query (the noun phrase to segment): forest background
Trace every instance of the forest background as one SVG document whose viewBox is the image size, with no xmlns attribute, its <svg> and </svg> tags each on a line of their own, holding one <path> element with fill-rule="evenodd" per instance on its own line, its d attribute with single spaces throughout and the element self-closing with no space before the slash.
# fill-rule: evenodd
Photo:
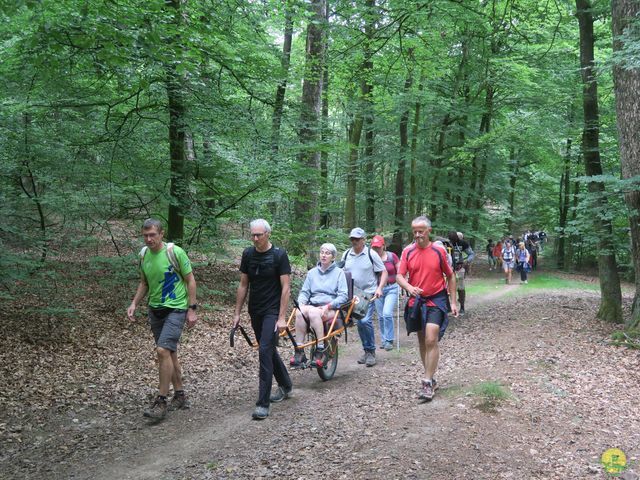
<svg viewBox="0 0 640 480">
<path fill-rule="evenodd" d="M 154 215 L 168 222 L 167 239 L 179 242 L 206 264 L 224 257 L 227 247 L 249 244 L 239 226 L 256 217 L 266 217 L 274 225 L 275 242 L 286 247 L 300 266 L 311 264 L 318 245 L 327 240 L 345 248 L 348 230 L 356 225 L 388 237 L 394 250 L 409 242 L 409 220 L 420 213 L 430 217 L 438 234 L 459 230 L 482 252 L 487 239 L 542 228 L 552 236 L 556 266 L 565 269 L 598 269 L 601 292 L 600 318 L 622 324 L 632 333 L 640 321 L 637 292 L 630 319 L 621 315 L 620 277 L 639 283 L 640 241 L 638 180 L 640 172 L 640 46 L 638 1 L 439 0 L 411 1 L 181 0 L 26 0 L 2 1 L 0 29 L 0 131 L 1 299 L 26 302 L 35 325 L 46 319 L 49 333 L 55 324 L 73 321 L 77 306 L 60 292 L 69 287 L 58 275 L 81 270 L 108 286 L 133 292 L 141 220 Z M 201 285 L 201 294 L 215 294 L 214 288 Z"/>
</svg>

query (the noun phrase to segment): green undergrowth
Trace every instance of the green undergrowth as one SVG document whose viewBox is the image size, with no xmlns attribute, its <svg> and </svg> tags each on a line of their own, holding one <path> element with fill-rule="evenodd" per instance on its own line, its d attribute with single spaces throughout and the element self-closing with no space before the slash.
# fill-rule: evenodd
<svg viewBox="0 0 640 480">
<path fill-rule="evenodd" d="M 615 331 L 611 336 L 611 345 L 622 346 L 629 348 L 636 349 L 640 350 L 640 330 L 630 330 L 626 331 Z"/>
<path fill-rule="evenodd" d="M 483 411 L 493 411 L 501 404 L 512 397 L 511 392 L 499 382 L 495 381 L 485 381 L 474 385 L 468 394 L 477 398 L 478 400 L 477 408 Z"/>
<path fill-rule="evenodd" d="M 549 273 L 530 273 L 528 279 L 528 284 L 522 285 L 522 289 L 516 289 L 506 293 L 506 295 L 516 295 L 525 294 L 532 290 L 579 290 L 599 291 L 599 284 L 596 282 L 591 282 L 569 279 Z M 484 295 L 504 287 L 505 285 L 503 276 L 494 279 L 476 278 L 467 284 L 466 289 L 469 295 Z M 520 279 L 518 271 L 513 273 L 511 285 L 520 285 Z"/>
</svg>

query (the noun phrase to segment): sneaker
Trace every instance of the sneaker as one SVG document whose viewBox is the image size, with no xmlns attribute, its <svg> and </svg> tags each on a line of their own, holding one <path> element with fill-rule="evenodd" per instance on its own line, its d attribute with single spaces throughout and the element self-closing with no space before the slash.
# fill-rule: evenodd
<svg viewBox="0 0 640 480">
<path fill-rule="evenodd" d="M 174 395 L 169 403 L 168 407 L 168 411 L 174 411 L 182 409 L 190 409 L 190 404 L 187 395 L 183 393 L 184 394 L 178 395 Z"/>
<path fill-rule="evenodd" d="M 270 408 L 261 406 L 256 406 L 253 413 L 252 414 L 252 418 L 256 420 L 261 420 L 266 418 L 269 416 Z"/>
<path fill-rule="evenodd" d="M 390 351 L 393 350 L 393 341 L 387 341 L 384 346 L 384 350 L 386 351 Z"/>
<path fill-rule="evenodd" d="M 322 367 L 324 363 L 325 355 L 326 352 L 323 346 L 321 349 L 319 346 L 315 351 L 314 353 L 313 364 L 317 367 Z"/>
<path fill-rule="evenodd" d="M 307 359 L 304 351 L 303 350 L 301 351 L 295 351 L 294 355 L 290 360 L 290 366 L 293 368 L 299 368 L 303 366 L 307 361 Z"/>
<path fill-rule="evenodd" d="M 364 352 L 360 358 L 357 361 L 358 364 L 365 364 L 366 362 L 368 353 L 366 352 Z"/>
<path fill-rule="evenodd" d="M 428 402 L 432 400 L 433 398 L 434 392 L 434 388 L 433 381 L 422 380 L 422 387 L 419 395 L 420 399 L 421 399 Z"/>
<path fill-rule="evenodd" d="M 167 412 L 167 408 L 168 408 L 166 400 L 158 396 L 154 401 L 154 403 L 149 408 L 144 411 L 143 416 L 146 417 L 156 419 L 161 419 L 165 417 Z"/>
<path fill-rule="evenodd" d="M 367 352 L 366 355 L 365 363 L 367 367 L 371 367 L 375 365 L 376 363 L 376 361 L 375 352 Z"/>
<path fill-rule="evenodd" d="M 525 279 L 524 284 L 528 284 L 528 280 L 526 280 Z"/>
<path fill-rule="evenodd" d="M 292 390 L 292 386 L 287 389 L 284 388 L 279 386 L 274 393 L 271 394 L 270 399 L 271 402 L 276 403 L 280 402 L 286 399 L 290 398 Z"/>
<path fill-rule="evenodd" d="M 459 310 L 459 315 L 463 315 L 465 314 L 465 310 L 463 308 Z"/>
</svg>

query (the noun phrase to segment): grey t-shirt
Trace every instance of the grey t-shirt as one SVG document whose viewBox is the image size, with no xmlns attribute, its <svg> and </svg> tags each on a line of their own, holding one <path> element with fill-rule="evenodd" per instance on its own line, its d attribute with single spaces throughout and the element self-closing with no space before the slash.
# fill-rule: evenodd
<svg viewBox="0 0 640 480">
<path fill-rule="evenodd" d="M 361 252 L 357 254 L 351 249 L 348 250 L 346 256 L 343 256 L 345 263 L 344 270 L 351 272 L 352 278 L 356 287 L 362 290 L 369 295 L 374 294 L 378 284 L 378 281 L 375 273 L 384 271 L 385 267 L 383 262 L 378 254 L 372 250 L 370 251 L 371 259 L 369 255 L 369 247 L 365 246 Z"/>
</svg>

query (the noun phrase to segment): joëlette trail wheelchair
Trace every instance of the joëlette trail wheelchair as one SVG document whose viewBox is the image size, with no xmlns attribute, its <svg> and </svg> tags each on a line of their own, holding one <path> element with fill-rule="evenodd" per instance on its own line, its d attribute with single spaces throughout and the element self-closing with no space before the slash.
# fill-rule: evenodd
<svg viewBox="0 0 640 480">
<path fill-rule="evenodd" d="M 371 298 L 353 285 L 353 281 L 349 272 L 345 272 L 347 277 L 348 293 L 349 300 L 338 309 L 330 320 L 325 322 L 323 336 L 318 338 L 315 331 L 310 328 L 307 320 L 308 329 L 304 343 L 298 344 L 294 338 L 296 312 L 300 308 L 294 300 L 295 307 L 288 318 L 286 329 L 280 333 L 280 345 L 291 344 L 295 351 L 303 351 L 310 347 L 310 359 L 301 363 L 296 369 L 316 369 L 319 376 L 323 381 L 330 380 L 334 375 L 338 364 L 339 348 L 339 338 L 344 333 L 346 342 L 348 338 L 347 328 L 354 325 L 355 321 L 365 317 Z M 230 337 L 230 345 L 234 347 L 234 337 L 237 328 L 250 346 L 257 348 L 258 344 L 251 339 L 242 326 L 238 325 L 231 330 Z M 324 343 L 324 348 L 320 355 L 316 355 L 319 343 Z"/>
</svg>

